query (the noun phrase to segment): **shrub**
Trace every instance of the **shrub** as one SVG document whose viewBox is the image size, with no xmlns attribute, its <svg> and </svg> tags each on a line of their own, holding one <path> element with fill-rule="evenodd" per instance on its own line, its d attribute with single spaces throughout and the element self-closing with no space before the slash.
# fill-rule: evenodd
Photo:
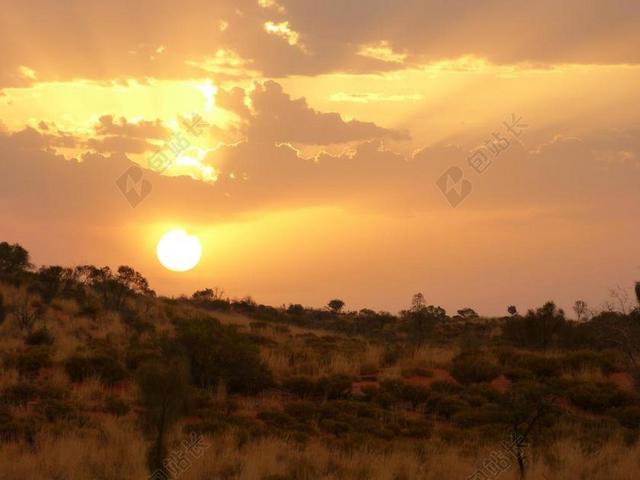
<svg viewBox="0 0 640 480">
<path fill-rule="evenodd" d="M 597 352 L 586 350 L 579 350 L 581 351 L 572 352 L 564 356 L 563 362 L 570 370 L 575 371 L 583 369 L 598 369 L 605 373 L 610 373 L 616 370 L 616 365 L 615 356 L 610 352 Z"/>
<path fill-rule="evenodd" d="M 238 333 L 235 328 L 221 325 L 218 321 L 210 318 L 196 318 L 177 322 L 176 326 L 178 342 L 182 345 L 189 360 L 192 378 L 197 385 L 204 388 L 215 387 L 222 381 L 231 393 L 256 393 L 272 385 L 273 381 L 272 375 L 265 363 L 261 360 L 257 346 L 245 335 Z"/>
<path fill-rule="evenodd" d="M 458 412 L 468 407 L 468 405 L 458 397 L 451 395 L 437 393 L 431 395 L 427 401 L 427 407 L 428 411 L 432 411 L 438 415 L 450 420 Z"/>
<path fill-rule="evenodd" d="M 31 346 L 44 345 L 49 346 L 53 344 L 55 340 L 54 338 L 46 327 L 44 327 L 33 331 L 26 336 L 25 340 L 25 344 Z"/>
<path fill-rule="evenodd" d="M 417 367 L 413 367 L 415 368 L 402 369 L 401 376 L 405 378 L 415 377 L 419 377 L 430 378 L 434 376 L 433 371 L 429 369 L 425 368 Z"/>
<path fill-rule="evenodd" d="M 52 361 L 51 357 L 52 353 L 50 348 L 43 346 L 32 346 L 21 352 L 17 353 L 13 359 L 13 364 L 21 377 L 25 377 L 32 378 L 38 375 L 39 371 L 43 368 L 47 368 L 52 365 Z"/>
<path fill-rule="evenodd" d="M 452 416 L 452 421 L 461 427 L 466 428 L 481 426 L 485 425 L 502 423 L 502 417 L 503 413 L 499 406 L 494 404 L 488 404 L 479 408 L 463 409 L 459 411 Z"/>
<path fill-rule="evenodd" d="M 6 308 L 4 304 L 4 298 L 2 294 L 0 292 L 0 324 L 2 324 L 6 318 L 7 312 L 6 313 Z"/>
<path fill-rule="evenodd" d="M 499 368 L 494 364 L 492 360 L 485 355 L 479 355 L 468 353 L 464 353 L 453 359 L 451 370 L 451 374 L 455 379 L 464 384 L 483 382 L 489 381 L 497 377 L 500 372 Z"/>
<path fill-rule="evenodd" d="M 608 413 L 613 417 L 623 426 L 630 429 L 636 430 L 640 429 L 640 406 L 635 405 L 631 406 L 621 407 L 611 409 Z"/>
<path fill-rule="evenodd" d="M 333 375 L 322 377 L 318 382 L 318 388 L 324 399 L 331 400 L 346 398 L 351 394 L 352 378 L 347 375 L 341 374 L 333 374 Z"/>
<path fill-rule="evenodd" d="M 2 405 L 19 406 L 26 406 L 31 401 L 39 397 L 40 391 L 38 387 L 30 383 L 21 382 L 9 387 L 2 392 Z"/>
<path fill-rule="evenodd" d="M 103 354 L 95 354 L 87 356 L 76 354 L 65 360 L 65 369 L 72 382 L 81 382 L 90 377 L 97 377 L 106 385 L 112 385 L 126 378 L 126 372 L 118 360 L 110 356 Z"/>
<path fill-rule="evenodd" d="M 610 384 L 604 383 L 580 383 L 573 386 L 568 393 L 569 398 L 574 405 L 589 411 L 597 413 L 601 413 L 610 408 L 622 407 L 631 404 L 636 398 Z"/>
<path fill-rule="evenodd" d="M 376 376 L 379 372 L 379 368 L 374 364 L 362 364 L 360 368 L 360 376 Z"/>
<path fill-rule="evenodd" d="M 106 398 L 105 403 L 104 412 L 112 414 L 118 416 L 122 416 L 127 414 L 131 410 L 128 404 L 122 400 L 114 396 L 111 395 Z"/>
<path fill-rule="evenodd" d="M 282 388 L 286 391 L 302 398 L 308 397 L 312 397 L 318 394 L 318 389 L 316 384 L 311 378 L 303 376 L 297 376 L 295 377 L 290 377 L 282 382 Z"/>
</svg>

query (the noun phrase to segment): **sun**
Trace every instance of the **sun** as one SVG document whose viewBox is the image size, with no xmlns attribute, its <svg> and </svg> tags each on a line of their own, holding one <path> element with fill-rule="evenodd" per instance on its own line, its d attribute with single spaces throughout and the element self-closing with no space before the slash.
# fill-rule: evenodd
<svg viewBox="0 0 640 480">
<path fill-rule="evenodd" d="M 157 256 L 161 264 L 169 270 L 176 272 L 185 272 L 194 268 L 200 260 L 202 251 L 201 244 L 197 237 L 192 235 L 188 235 L 186 231 L 181 229 L 176 229 L 168 232 L 162 236 L 157 245 Z"/>
</svg>

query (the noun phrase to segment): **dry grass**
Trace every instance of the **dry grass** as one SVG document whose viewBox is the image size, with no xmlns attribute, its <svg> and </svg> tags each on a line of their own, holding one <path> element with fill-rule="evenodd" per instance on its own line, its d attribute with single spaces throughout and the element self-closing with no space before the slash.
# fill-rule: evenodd
<svg viewBox="0 0 640 480">
<path fill-rule="evenodd" d="M 60 436 L 50 433 L 39 436 L 34 447 L 29 448 L 23 444 L 11 443 L 2 445 L 0 449 L 0 477 L 4 480 L 81 480 L 94 479 L 107 480 L 144 479 L 149 477 L 144 461 L 145 444 L 139 434 L 131 425 L 111 419 L 103 421 L 100 431 L 76 431 Z"/>
</svg>

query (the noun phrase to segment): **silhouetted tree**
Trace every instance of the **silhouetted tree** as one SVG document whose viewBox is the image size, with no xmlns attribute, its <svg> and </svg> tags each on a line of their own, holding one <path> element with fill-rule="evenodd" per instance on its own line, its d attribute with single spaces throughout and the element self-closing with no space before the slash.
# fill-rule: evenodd
<svg viewBox="0 0 640 480">
<path fill-rule="evenodd" d="M 135 295 L 140 295 L 155 296 L 155 292 L 149 288 L 148 282 L 141 274 L 130 267 L 126 266 L 120 266 L 115 274 L 112 271 L 108 266 L 100 268 L 91 265 L 76 267 L 74 274 L 78 281 L 90 287 L 98 293 L 102 299 L 104 305 L 108 308 L 119 310 L 123 308 L 127 297 Z"/>
<path fill-rule="evenodd" d="M 73 277 L 73 271 L 68 268 L 64 268 L 60 266 L 48 266 L 46 267 L 41 267 L 37 273 L 37 285 L 36 289 L 40 294 L 44 302 L 48 304 L 57 296 L 69 287 Z"/>
<path fill-rule="evenodd" d="M 339 299 L 334 299 L 330 301 L 329 301 L 327 306 L 333 313 L 337 314 L 341 312 L 345 305 L 345 302 Z"/>
<path fill-rule="evenodd" d="M 431 305 L 417 310 L 412 309 L 408 311 L 401 312 L 404 322 L 404 329 L 409 337 L 409 341 L 418 347 L 423 344 L 432 337 L 438 324 L 443 323 L 447 318 L 446 311 L 442 308 Z"/>
<path fill-rule="evenodd" d="M 221 300 L 224 294 L 224 290 L 218 287 L 213 288 L 215 289 L 207 288 L 197 291 L 193 293 L 192 298 L 199 301 L 210 301 Z"/>
<path fill-rule="evenodd" d="M 638 304 L 640 307 L 640 282 L 636 282 L 635 285 L 635 293 Z"/>
<path fill-rule="evenodd" d="M 20 281 L 20 277 L 27 271 L 30 270 L 33 266 L 30 262 L 30 260 L 28 251 L 18 244 L 10 244 L 6 242 L 0 242 L 0 279 L 10 280 L 18 285 Z"/>
<path fill-rule="evenodd" d="M 4 304 L 4 298 L 2 294 L 0 292 L 0 324 L 2 324 L 6 318 L 6 308 Z"/>
<path fill-rule="evenodd" d="M 503 414 L 502 418 L 508 425 L 510 432 L 509 448 L 516 458 L 521 479 L 525 479 L 526 471 L 526 451 L 531 436 L 535 429 L 540 430 L 545 427 L 550 427 L 557 416 L 553 403 L 555 398 L 548 393 L 546 388 L 542 385 L 533 383 L 514 384 L 502 399 L 500 409 Z"/>
<path fill-rule="evenodd" d="M 141 418 L 146 431 L 153 440 L 147 456 L 149 468 L 152 474 L 157 471 L 165 472 L 163 462 L 167 455 L 165 439 L 171 428 L 186 410 L 189 389 L 188 374 L 188 369 L 185 361 L 179 358 L 150 360 L 139 367 L 136 378 L 142 410 Z"/>
<path fill-rule="evenodd" d="M 517 316 L 513 316 L 507 319 L 503 327 L 503 335 L 511 342 L 519 346 L 531 348 L 540 348 L 546 351 L 550 345 L 559 329 L 566 324 L 564 312 L 560 309 L 552 302 L 547 302 L 541 307 L 535 310 L 529 310 L 525 317 Z"/>
<path fill-rule="evenodd" d="M 272 384 L 272 375 L 268 368 L 260 358 L 258 349 L 248 336 L 237 332 L 233 327 L 222 325 L 212 318 L 195 318 L 180 321 L 176 326 L 178 340 L 184 349 L 186 355 L 189 359 L 192 378 L 196 385 L 202 388 L 215 388 L 223 382 L 231 393 L 256 393 Z"/>
<path fill-rule="evenodd" d="M 457 311 L 458 316 L 465 320 L 477 319 L 479 316 L 473 309 L 469 308 L 465 308 Z"/>
<path fill-rule="evenodd" d="M 516 306 L 512 305 L 509 305 L 507 309 L 508 312 L 512 317 L 517 316 L 518 316 L 518 312 Z"/>
<path fill-rule="evenodd" d="M 413 311 L 419 311 L 425 308 L 426 308 L 426 303 L 424 295 L 420 292 L 417 293 L 412 296 L 411 309 Z"/>
<path fill-rule="evenodd" d="M 287 313 L 292 315 L 296 315 L 297 316 L 302 315 L 305 313 L 305 309 L 303 305 L 299 304 L 291 304 L 287 309 Z"/>
<path fill-rule="evenodd" d="M 581 321 L 586 315 L 588 311 L 587 303 L 585 301 L 579 300 L 574 303 L 573 309 L 576 315 L 577 321 Z"/>
</svg>

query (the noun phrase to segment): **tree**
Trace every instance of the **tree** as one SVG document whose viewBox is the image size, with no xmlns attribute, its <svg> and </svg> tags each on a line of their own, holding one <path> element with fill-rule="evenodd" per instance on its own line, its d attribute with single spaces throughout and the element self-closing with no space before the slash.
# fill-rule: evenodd
<svg viewBox="0 0 640 480">
<path fill-rule="evenodd" d="M 143 409 L 141 418 L 146 431 L 153 440 L 147 456 L 150 472 L 164 471 L 163 462 L 167 455 L 165 439 L 171 428 L 186 410 L 189 388 L 187 363 L 182 359 L 175 357 L 167 359 L 155 359 L 141 365 L 137 372 L 136 381 L 138 386 L 140 403 Z"/>
<path fill-rule="evenodd" d="M 578 323 L 579 322 L 586 316 L 586 315 L 588 311 L 588 307 L 586 302 L 582 300 L 579 300 L 574 303 L 573 309 L 576 315 Z"/>
<path fill-rule="evenodd" d="M 115 274 L 108 266 L 100 268 L 90 265 L 75 267 L 74 276 L 81 282 L 95 290 L 102 298 L 103 304 L 108 308 L 119 310 L 123 309 L 126 298 L 133 295 L 150 296 L 154 296 L 155 292 L 149 288 L 148 282 L 141 274 L 130 267 L 126 266 L 120 266 Z"/>
<path fill-rule="evenodd" d="M 18 244 L 10 244 L 6 242 L 0 242 L 0 278 L 3 278 L 15 280 L 21 275 L 33 267 L 31 263 L 28 251 Z"/>
<path fill-rule="evenodd" d="M 530 438 L 536 430 L 540 431 L 545 427 L 550 427 L 557 416 L 553 397 L 544 385 L 532 383 L 514 384 L 500 402 L 501 419 L 505 422 L 509 429 L 510 437 L 509 448 L 516 458 L 521 479 L 525 479 L 526 469 L 526 448 Z"/>
<path fill-rule="evenodd" d="M 38 285 L 36 289 L 40 294 L 44 302 L 48 304 L 58 295 L 63 291 L 68 288 L 72 280 L 73 272 L 71 269 L 58 266 L 42 266 L 37 273 Z"/>
<path fill-rule="evenodd" d="M 329 301 L 327 306 L 333 313 L 338 314 L 340 313 L 345 305 L 345 302 L 339 299 L 334 299 L 330 301 Z"/>
<path fill-rule="evenodd" d="M 636 282 L 635 285 L 635 293 L 637 301 L 640 307 L 640 282 Z"/>
<path fill-rule="evenodd" d="M 469 308 L 465 308 L 457 311 L 458 316 L 462 318 L 464 320 L 468 320 L 477 319 L 480 317 L 479 316 L 473 309 Z"/>
<path fill-rule="evenodd" d="M 412 309 L 408 311 L 403 311 L 402 315 L 405 321 L 404 329 L 407 333 L 411 342 L 417 346 L 424 344 L 427 340 L 433 336 L 436 326 L 442 323 L 448 318 L 446 312 L 443 308 L 431 305 L 417 310 Z"/>
<path fill-rule="evenodd" d="M 272 375 L 265 363 L 261 360 L 258 349 L 248 336 L 237 332 L 232 326 L 221 325 L 218 321 L 211 318 L 194 318 L 180 321 L 176 326 L 178 340 L 189 360 L 192 378 L 196 385 L 202 388 L 216 388 L 219 384 L 224 383 L 230 393 L 257 393 L 272 384 Z"/>
<path fill-rule="evenodd" d="M 221 300 L 224 294 L 224 290 L 218 287 L 213 288 L 215 289 L 207 288 L 194 292 L 192 296 L 193 299 L 199 301 L 210 301 Z"/>
<path fill-rule="evenodd" d="M 426 306 L 426 302 L 423 293 L 419 292 L 415 294 L 414 294 L 412 298 L 411 307 L 411 311 L 419 311 L 425 308 Z"/>
<path fill-rule="evenodd" d="M 6 318 L 6 311 L 4 303 L 4 298 L 2 294 L 0 292 L 0 324 L 2 324 Z"/>
<path fill-rule="evenodd" d="M 518 316 L 518 312 L 516 306 L 512 305 L 509 305 L 507 309 L 508 313 L 513 317 Z"/>
<path fill-rule="evenodd" d="M 507 318 L 503 327 L 503 336 L 516 345 L 523 347 L 540 348 L 546 351 L 550 345 L 559 329 L 566 323 L 564 312 L 560 309 L 552 302 L 547 302 L 541 307 L 535 310 L 529 310 L 526 316 L 514 316 Z"/>
</svg>

